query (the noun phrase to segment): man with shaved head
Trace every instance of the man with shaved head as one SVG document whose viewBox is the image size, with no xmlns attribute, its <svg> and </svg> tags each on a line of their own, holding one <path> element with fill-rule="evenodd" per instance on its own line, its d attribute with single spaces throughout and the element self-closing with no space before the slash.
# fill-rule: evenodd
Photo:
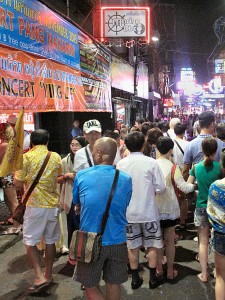
<svg viewBox="0 0 225 300">
<path fill-rule="evenodd" d="M 99 259 L 95 262 L 87 263 L 78 262 L 74 275 L 74 279 L 84 285 L 87 299 L 105 299 L 98 285 L 101 279 L 102 272 L 103 274 L 103 279 L 106 283 L 106 299 L 112 300 L 116 300 L 120 299 L 120 284 L 127 282 L 127 262 L 128 256 L 126 242 L 126 226 L 127 222 L 126 215 L 126 211 L 131 198 L 132 188 L 132 182 L 130 176 L 120 171 L 117 184 L 109 211 L 109 216 L 102 239 L 102 247 Z M 108 137 L 104 137 L 97 140 L 94 144 L 92 153 L 93 159 L 95 165 L 78 172 L 75 179 L 73 191 L 73 202 L 75 206 L 77 212 L 80 205 L 80 230 L 90 232 L 94 232 L 99 233 L 103 214 L 105 210 L 115 174 L 116 169 L 112 165 L 116 155 L 117 147 L 116 141 Z"/>
</svg>

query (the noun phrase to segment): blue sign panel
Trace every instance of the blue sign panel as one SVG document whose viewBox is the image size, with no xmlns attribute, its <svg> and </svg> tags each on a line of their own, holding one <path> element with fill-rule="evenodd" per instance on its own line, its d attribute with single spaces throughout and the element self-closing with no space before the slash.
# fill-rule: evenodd
<svg viewBox="0 0 225 300">
<path fill-rule="evenodd" d="M 77 69 L 80 69 L 80 58 L 78 38 L 78 29 L 72 24 L 65 20 L 38 1 L 32 0 L 0 0 L 0 43 L 20 50 L 29 52 L 48 58 Z"/>
</svg>

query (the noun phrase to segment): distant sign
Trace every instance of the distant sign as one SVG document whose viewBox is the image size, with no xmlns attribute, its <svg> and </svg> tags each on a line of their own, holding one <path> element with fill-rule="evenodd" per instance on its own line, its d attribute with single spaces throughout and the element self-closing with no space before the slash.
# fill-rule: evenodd
<svg viewBox="0 0 225 300">
<path fill-rule="evenodd" d="M 150 7 L 101 7 L 101 36 L 104 41 L 104 38 L 109 38 L 132 37 L 136 37 L 145 38 L 149 43 L 150 39 Z"/>
<path fill-rule="evenodd" d="M 224 59 L 215 59 L 215 73 L 218 74 L 224 74 L 225 72 L 225 68 L 224 63 L 225 63 Z"/>
<path fill-rule="evenodd" d="M 188 69 L 181 69 L 181 81 L 184 82 L 193 82 L 194 80 L 194 73 L 192 69 L 186 68 Z"/>
</svg>

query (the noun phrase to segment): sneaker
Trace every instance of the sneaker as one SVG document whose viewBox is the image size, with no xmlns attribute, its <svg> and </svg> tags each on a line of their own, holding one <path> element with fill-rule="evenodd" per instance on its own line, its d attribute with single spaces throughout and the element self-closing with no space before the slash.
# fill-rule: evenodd
<svg viewBox="0 0 225 300">
<path fill-rule="evenodd" d="M 194 239 L 193 237 L 193 241 L 198 242 L 198 239 L 197 235 Z"/>
<path fill-rule="evenodd" d="M 133 289 L 137 289 L 140 288 L 143 283 L 143 279 L 144 278 L 140 277 L 136 280 L 132 280 L 131 284 L 131 288 Z"/>
<path fill-rule="evenodd" d="M 1 235 L 20 235 L 18 234 L 22 231 L 22 227 L 15 228 L 13 227 L 9 227 L 9 228 L 1 233 Z"/>
</svg>

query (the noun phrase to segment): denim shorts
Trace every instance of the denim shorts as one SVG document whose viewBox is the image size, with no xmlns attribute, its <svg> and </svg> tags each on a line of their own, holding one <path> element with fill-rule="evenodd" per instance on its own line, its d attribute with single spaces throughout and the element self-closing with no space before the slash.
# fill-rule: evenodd
<svg viewBox="0 0 225 300">
<path fill-rule="evenodd" d="M 197 208 L 195 209 L 194 218 L 194 222 L 196 227 L 204 228 L 205 227 L 210 226 L 210 224 L 208 220 L 207 211 L 206 213 L 206 208 Z"/>
<path fill-rule="evenodd" d="M 215 231 L 213 233 L 211 242 L 213 250 L 219 254 L 220 255 L 224 255 L 225 257 L 225 233 L 222 233 Z"/>
</svg>

